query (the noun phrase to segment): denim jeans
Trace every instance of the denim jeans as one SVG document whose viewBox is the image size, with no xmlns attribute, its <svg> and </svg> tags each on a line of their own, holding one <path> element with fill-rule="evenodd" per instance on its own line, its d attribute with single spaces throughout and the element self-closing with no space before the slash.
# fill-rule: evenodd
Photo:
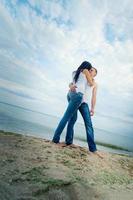
<svg viewBox="0 0 133 200">
<path fill-rule="evenodd" d="M 72 118 L 73 114 L 77 111 L 82 102 L 83 97 L 83 93 L 79 92 L 73 92 L 69 91 L 68 96 L 69 94 L 69 103 L 67 108 L 62 118 L 57 127 L 55 131 L 54 136 L 52 141 L 56 143 L 59 143 L 60 139 L 60 136 L 68 121 Z"/>
<path fill-rule="evenodd" d="M 78 108 L 83 118 L 85 126 L 86 131 L 87 139 L 88 146 L 90 151 L 93 152 L 97 150 L 96 145 L 94 141 L 94 131 L 91 119 L 89 108 L 88 104 L 84 102 L 84 103 L 81 104 L 79 108 Z M 71 118 L 68 123 L 66 137 L 65 141 L 68 145 L 73 143 L 74 127 L 74 125 L 77 119 L 77 109 L 74 114 Z M 68 103 L 70 100 L 69 95 L 67 95 Z"/>
</svg>

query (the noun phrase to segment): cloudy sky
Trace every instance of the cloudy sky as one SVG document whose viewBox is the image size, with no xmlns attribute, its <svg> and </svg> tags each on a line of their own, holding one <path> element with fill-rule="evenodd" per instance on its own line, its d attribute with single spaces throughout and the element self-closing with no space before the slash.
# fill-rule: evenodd
<svg viewBox="0 0 133 200">
<path fill-rule="evenodd" d="M 68 85 L 71 80 L 71 73 L 80 65 L 82 61 L 87 60 L 98 69 L 98 74 L 96 78 L 98 85 L 98 89 L 96 111 L 97 115 L 104 115 L 118 118 L 133 121 L 133 108 L 132 104 L 133 94 L 133 11 L 132 0 L 43 0 L 0 0 L 0 101 L 4 102 L 49 114 L 60 116 L 64 111 L 67 104 L 66 95 L 68 89 Z"/>
</svg>

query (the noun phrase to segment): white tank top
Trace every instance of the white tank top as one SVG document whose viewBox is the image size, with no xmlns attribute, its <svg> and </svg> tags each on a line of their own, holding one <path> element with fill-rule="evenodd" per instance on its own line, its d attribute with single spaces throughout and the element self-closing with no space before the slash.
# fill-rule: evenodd
<svg viewBox="0 0 133 200">
<path fill-rule="evenodd" d="M 83 74 L 82 71 L 79 75 L 78 79 L 76 83 L 77 89 L 76 87 L 76 92 L 80 92 L 84 94 L 86 89 L 87 81 L 85 74 Z M 72 74 L 73 79 L 73 83 L 75 83 L 74 78 L 76 72 L 75 70 Z"/>
<path fill-rule="evenodd" d="M 82 73 L 82 71 L 79 75 L 78 79 L 76 83 L 77 89 L 76 87 L 76 92 L 81 92 L 83 93 L 83 97 L 82 102 L 84 102 L 88 103 L 88 102 L 90 99 L 92 92 L 93 86 L 91 87 L 88 82 L 86 78 L 85 74 Z M 74 78 L 76 71 L 72 72 L 73 83 L 75 83 Z"/>
</svg>

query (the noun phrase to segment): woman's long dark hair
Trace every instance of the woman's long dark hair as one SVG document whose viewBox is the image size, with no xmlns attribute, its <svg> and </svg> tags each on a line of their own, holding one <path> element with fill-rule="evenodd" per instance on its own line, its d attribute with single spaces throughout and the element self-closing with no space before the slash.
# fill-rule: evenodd
<svg viewBox="0 0 133 200">
<path fill-rule="evenodd" d="M 86 69 L 90 70 L 92 67 L 91 63 L 87 62 L 89 61 L 85 61 L 81 63 L 81 64 L 76 71 L 76 73 L 73 79 L 74 79 L 75 84 L 76 83 L 79 77 L 80 72 L 81 72 L 85 69 Z"/>
</svg>

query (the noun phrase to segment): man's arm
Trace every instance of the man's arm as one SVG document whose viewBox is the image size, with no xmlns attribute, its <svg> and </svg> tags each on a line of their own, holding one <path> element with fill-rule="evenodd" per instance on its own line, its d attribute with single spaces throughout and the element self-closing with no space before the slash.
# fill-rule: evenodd
<svg viewBox="0 0 133 200">
<path fill-rule="evenodd" d="M 97 89 L 98 87 L 96 83 L 95 83 L 94 87 L 92 91 L 91 104 L 91 108 L 90 113 L 92 117 L 94 115 L 94 111 L 96 103 L 96 99 Z"/>
<path fill-rule="evenodd" d="M 83 72 L 83 74 L 85 74 L 87 81 L 91 87 L 92 86 L 95 84 L 95 83 L 88 70 L 86 69 L 84 69 Z"/>
</svg>

